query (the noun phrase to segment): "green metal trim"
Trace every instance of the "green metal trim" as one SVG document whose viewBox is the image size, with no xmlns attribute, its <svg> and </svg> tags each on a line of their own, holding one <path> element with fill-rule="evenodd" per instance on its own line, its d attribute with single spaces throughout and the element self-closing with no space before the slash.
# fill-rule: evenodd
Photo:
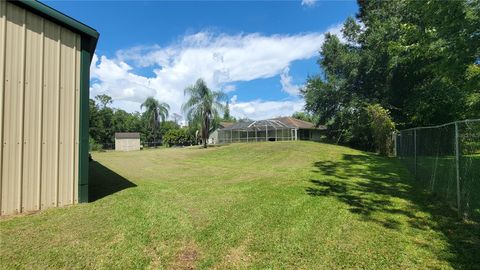
<svg viewBox="0 0 480 270">
<path fill-rule="evenodd" d="M 88 48 L 90 40 L 82 35 L 81 43 L 80 76 L 80 101 L 79 138 L 79 154 L 78 189 L 79 203 L 88 202 L 89 166 L 89 160 L 88 156 L 89 148 L 89 91 L 90 69 L 91 53 Z"/>
<path fill-rule="evenodd" d="M 12 3 L 22 7 L 30 11 L 48 19 L 58 24 L 70 29 L 75 32 L 79 33 L 80 35 L 88 37 L 89 41 L 85 47 L 90 53 L 92 57 L 95 50 L 98 39 L 100 34 L 94 29 L 76 20 L 71 17 L 60 12 L 40 2 L 33 0 L 7 0 Z"/>
<path fill-rule="evenodd" d="M 20 4 L 31 10 L 36 13 L 40 13 L 44 16 L 49 17 L 49 18 L 69 27 L 74 29 L 78 32 L 80 32 L 83 34 L 91 36 L 92 38 L 99 39 L 99 33 L 94 29 L 78 21 L 71 17 L 40 2 L 33 0 L 19 0 L 13 1 L 9 0 L 16 4 Z"/>
</svg>

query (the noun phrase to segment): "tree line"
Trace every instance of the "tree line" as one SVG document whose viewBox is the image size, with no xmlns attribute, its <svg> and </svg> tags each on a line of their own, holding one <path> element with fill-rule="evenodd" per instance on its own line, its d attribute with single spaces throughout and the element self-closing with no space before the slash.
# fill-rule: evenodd
<svg viewBox="0 0 480 270">
<path fill-rule="evenodd" d="M 316 124 L 328 125 L 329 139 L 362 149 L 382 151 L 379 142 L 387 143 L 386 137 L 395 129 L 440 124 L 470 118 L 480 118 L 480 0 L 448 1 L 427 1 L 405 0 L 394 1 L 374 0 L 358 0 L 359 10 L 355 18 L 349 18 L 345 21 L 340 35 L 326 34 L 318 60 L 321 71 L 318 75 L 310 76 L 301 92 L 305 100 L 307 113 Z"/>
<path fill-rule="evenodd" d="M 94 99 L 90 99 L 89 108 L 89 119 L 90 125 L 89 129 L 90 141 L 90 147 L 95 150 L 114 148 L 114 143 L 115 133 L 120 132 L 140 132 L 141 142 L 153 145 L 162 145 L 161 139 L 168 131 L 181 128 L 178 122 L 166 120 L 168 113 L 158 114 L 152 115 L 152 105 L 159 102 L 152 98 L 148 98 L 141 106 L 146 109 L 143 113 L 137 112 L 130 113 L 120 109 L 111 107 L 113 99 L 107 95 L 98 95 Z"/>
<path fill-rule="evenodd" d="M 229 106 L 224 93 L 210 90 L 202 79 L 198 79 L 195 84 L 186 88 L 185 93 L 188 98 L 182 108 L 188 122 L 187 127 L 181 127 L 178 121 L 181 117 L 175 114 L 174 121 L 168 120 L 170 107 L 167 103 L 161 102 L 152 97 L 148 97 L 139 107 L 145 111 L 129 113 L 121 109 L 110 107 L 114 100 L 108 95 L 97 95 L 94 99 L 90 99 L 89 107 L 90 135 L 90 145 L 92 150 L 97 150 L 114 147 L 115 133 L 120 132 L 139 132 L 141 141 L 146 146 L 152 146 L 165 145 L 169 146 L 178 145 L 192 145 L 200 143 L 206 148 L 209 134 L 216 129 L 221 121 L 236 122 L 235 118 L 230 115 Z"/>
</svg>

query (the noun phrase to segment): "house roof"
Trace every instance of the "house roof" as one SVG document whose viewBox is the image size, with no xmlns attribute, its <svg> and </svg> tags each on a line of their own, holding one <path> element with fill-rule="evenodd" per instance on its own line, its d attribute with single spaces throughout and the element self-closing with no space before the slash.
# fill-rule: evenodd
<svg viewBox="0 0 480 270">
<path fill-rule="evenodd" d="M 264 120 L 250 121 L 234 123 L 235 124 L 223 128 L 223 130 L 263 130 L 267 127 L 270 129 L 284 129 L 288 128 L 297 129 L 309 129 L 326 130 L 326 126 L 320 126 L 316 127 L 313 123 L 305 121 L 291 117 L 281 117 L 277 118 L 269 119 Z"/>
<path fill-rule="evenodd" d="M 126 133 L 115 133 L 115 139 L 140 139 L 140 133 L 130 133 L 124 132 Z"/>
<path fill-rule="evenodd" d="M 222 121 L 219 126 L 221 127 L 219 128 L 224 128 L 229 127 L 235 124 L 234 122 L 228 122 Z"/>
<path fill-rule="evenodd" d="M 312 123 L 306 121 L 291 117 L 277 117 L 279 118 L 275 118 L 272 120 L 277 120 L 281 122 L 286 124 L 286 125 L 300 129 L 316 129 L 325 130 L 326 128 L 326 126 L 321 125 L 317 127 Z"/>
</svg>

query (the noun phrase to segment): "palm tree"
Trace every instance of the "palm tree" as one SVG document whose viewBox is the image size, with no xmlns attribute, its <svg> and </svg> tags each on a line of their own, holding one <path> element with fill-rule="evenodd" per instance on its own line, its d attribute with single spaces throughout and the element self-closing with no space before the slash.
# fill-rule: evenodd
<svg viewBox="0 0 480 270">
<path fill-rule="evenodd" d="M 152 132 L 154 143 L 156 140 L 156 131 L 160 123 L 165 121 L 168 116 L 170 107 L 167 103 L 160 102 L 152 97 L 148 97 L 141 105 L 141 109 L 145 107 L 146 111 L 145 110 L 145 115 Z"/>
<path fill-rule="evenodd" d="M 201 128 L 201 136 L 204 148 L 207 148 L 207 142 L 210 131 L 210 127 L 215 117 L 218 117 L 220 111 L 224 111 L 224 105 L 221 103 L 227 96 L 222 92 L 211 91 L 202 79 L 198 79 L 194 85 L 190 86 L 185 89 L 185 95 L 189 95 L 189 99 L 183 104 L 182 109 L 190 123 L 200 124 Z"/>
</svg>

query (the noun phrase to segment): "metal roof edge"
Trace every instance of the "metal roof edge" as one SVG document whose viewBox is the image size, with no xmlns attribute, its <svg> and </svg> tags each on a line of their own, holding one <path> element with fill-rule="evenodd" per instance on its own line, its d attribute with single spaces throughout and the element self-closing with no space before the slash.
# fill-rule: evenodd
<svg viewBox="0 0 480 270">
<path fill-rule="evenodd" d="M 116 132 L 114 135 L 115 139 L 140 139 L 141 135 L 139 132 Z"/>
<path fill-rule="evenodd" d="M 82 35 L 86 36 L 90 39 L 89 50 L 92 54 L 95 50 L 98 39 L 100 35 L 96 30 L 89 26 L 63 13 L 40 2 L 35 0 L 7 0 L 12 3 L 23 7 L 43 17 L 45 17 L 51 20 L 77 32 Z"/>
</svg>

